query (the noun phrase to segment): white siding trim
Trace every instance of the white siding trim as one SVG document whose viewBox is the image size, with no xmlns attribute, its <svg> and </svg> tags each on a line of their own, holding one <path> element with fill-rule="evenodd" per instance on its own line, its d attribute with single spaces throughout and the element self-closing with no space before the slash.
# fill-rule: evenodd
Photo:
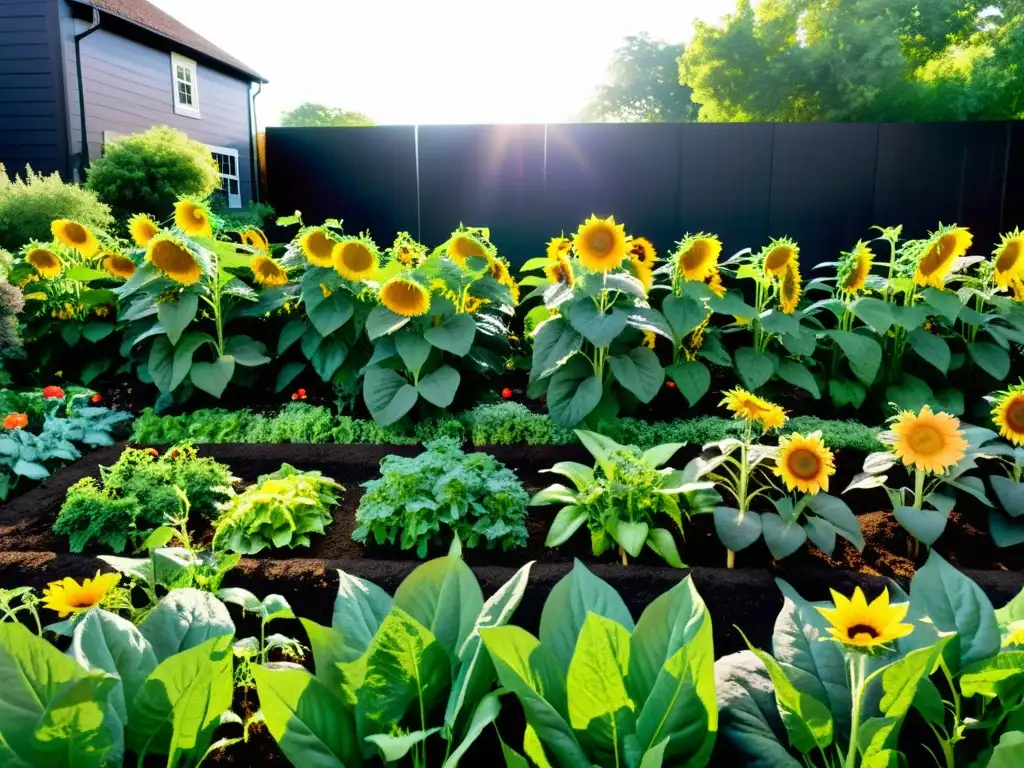
<svg viewBox="0 0 1024 768">
<path fill-rule="evenodd" d="M 172 51 L 171 55 L 171 84 L 174 109 L 176 114 L 199 119 L 200 115 L 198 68 L 195 61 Z"/>
<path fill-rule="evenodd" d="M 226 194 L 229 208 L 241 208 L 241 182 L 238 150 L 230 148 L 212 145 L 206 145 L 218 163 L 222 184 L 221 188 Z M 234 174 L 229 173 L 233 166 Z"/>
</svg>

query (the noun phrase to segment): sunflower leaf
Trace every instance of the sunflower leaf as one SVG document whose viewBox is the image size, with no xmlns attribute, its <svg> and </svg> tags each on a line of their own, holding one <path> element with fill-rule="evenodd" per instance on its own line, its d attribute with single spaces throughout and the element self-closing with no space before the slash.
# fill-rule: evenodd
<svg viewBox="0 0 1024 768">
<path fill-rule="evenodd" d="M 363 394 L 364 400 L 375 421 L 383 426 L 387 426 L 395 422 L 411 410 L 419 396 L 416 389 L 400 374 L 392 370 L 375 366 L 366 369 L 363 384 Z"/>
<path fill-rule="evenodd" d="M 615 355 L 607 359 L 611 370 L 617 381 L 644 403 L 648 403 L 656 396 L 664 381 L 664 371 L 654 351 L 642 346 L 629 351 L 628 355 Z"/>
<path fill-rule="evenodd" d="M 201 362 L 192 364 L 190 372 L 191 381 L 196 387 L 216 397 L 220 398 L 235 372 L 235 359 L 230 355 L 223 355 L 211 363 Z"/>
<path fill-rule="evenodd" d="M 371 310 L 366 322 L 366 331 L 371 341 L 395 331 L 407 324 L 411 318 L 400 316 L 381 304 Z"/>
<path fill-rule="evenodd" d="M 159 322 L 164 328 L 172 344 L 177 344 L 180 337 L 184 330 L 195 318 L 198 307 L 198 295 L 194 293 L 184 293 L 175 301 L 160 301 L 157 306 L 157 314 Z"/>
<path fill-rule="evenodd" d="M 671 378 L 691 406 L 695 405 L 709 390 L 711 382 L 711 376 L 706 366 L 697 360 L 681 362 L 670 366 L 666 369 L 667 375 Z"/>
<path fill-rule="evenodd" d="M 469 351 L 473 343 L 476 332 L 476 325 L 471 315 L 459 313 L 452 316 L 443 321 L 440 325 L 429 328 L 424 335 L 425 340 L 433 346 L 461 357 L 465 356 Z"/>
</svg>

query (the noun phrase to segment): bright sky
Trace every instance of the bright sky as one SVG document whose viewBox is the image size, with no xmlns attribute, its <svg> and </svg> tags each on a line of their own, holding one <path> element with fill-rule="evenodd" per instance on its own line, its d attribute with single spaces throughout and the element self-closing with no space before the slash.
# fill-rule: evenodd
<svg viewBox="0 0 1024 768">
<path fill-rule="evenodd" d="M 716 19 L 736 6 L 733 0 L 310 0 L 150 0 L 272 81 L 256 101 L 260 124 L 278 125 L 281 112 L 308 101 L 364 112 L 378 124 L 559 122 L 572 119 L 606 77 L 608 64 L 623 37 L 646 31 L 657 39 L 681 43 L 691 38 L 693 18 Z"/>
</svg>

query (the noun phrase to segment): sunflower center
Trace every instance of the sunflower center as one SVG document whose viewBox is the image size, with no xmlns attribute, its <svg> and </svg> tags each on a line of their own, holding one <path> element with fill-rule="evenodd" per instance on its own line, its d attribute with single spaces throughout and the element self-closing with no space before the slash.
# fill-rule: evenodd
<svg viewBox="0 0 1024 768">
<path fill-rule="evenodd" d="M 85 244 L 88 239 L 88 234 L 85 228 L 81 225 L 75 222 L 69 222 L 65 224 L 64 231 L 68 239 L 77 245 Z"/>
<path fill-rule="evenodd" d="M 613 247 L 614 239 L 611 233 L 606 228 L 599 228 L 589 233 L 587 240 L 588 249 L 600 255 L 606 255 L 610 253 Z"/>
<path fill-rule="evenodd" d="M 792 256 L 791 248 L 780 246 L 771 250 L 766 257 L 765 262 L 765 268 L 769 270 L 775 271 L 780 269 L 786 265 Z"/>
<path fill-rule="evenodd" d="M 316 256 L 320 258 L 330 258 L 333 248 L 333 242 L 325 235 L 319 231 L 315 231 L 307 238 L 307 244 L 310 251 Z"/>
<path fill-rule="evenodd" d="M 475 240 L 469 237 L 462 236 L 457 238 L 454 243 L 454 252 L 460 257 L 464 259 L 476 256 L 483 256 L 484 252 L 483 247 Z"/>
<path fill-rule="evenodd" d="M 637 261 L 642 264 L 646 262 L 647 258 L 647 253 L 645 248 L 641 245 L 637 244 L 631 248 L 631 256 Z"/>
<path fill-rule="evenodd" d="M 1014 240 L 1009 242 L 999 255 L 996 262 L 996 270 L 1000 272 L 1008 272 L 1013 270 L 1016 266 L 1021 254 L 1021 246 L 1020 241 Z"/>
<path fill-rule="evenodd" d="M 31 264 L 42 267 L 51 266 L 55 265 L 57 261 L 56 257 L 50 252 L 42 249 L 38 249 L 31 252 L 28 257 L 28 260 Z"/>
<path fill-rule="evenodd" d="M 344 246 L 342 253 L 342 260 L 349 269 L 355 272 L 362 272 L 368 269 L 372 265 L 373 257 L 368 248 L 360 243 L 349 243 Z"/>
<path fill-rule="evenodd" d="M 787 466 L 791 473 L 802 479 L 811 479 L 817 476 L 820 470 L 821 464 L 818 456 L 813 452 L 807 449 L 800 448 L 793 451 L 789 456 L 787 462 Z"/>
<path fill-rule="evenodd" d="M 172 241 L 163 241 L 158 243 L 153 247 L 152 262 L 169 274 L 173 275 L 191 271 L 194 267 L 194 261 L 190 253 Z"/>
<path fill-rule="evenodd" d="M 99 601 L 96 596 L 86 592 L 79 593 L 66 593 L 65 602 L 68 607 L 76 608 L 89 607 L 96 605 Z"/>
<path fill-rule="evenodd" d="M 880 632 L 873 626 L 865 624 L 857 624 L 850 626 L 847 630 L 847 637 L 852 640 L 869 639 L 876 639 L 880 636 Z M 863 639 L 861 636 L 867 636 Z"/>
<path fill-rule="evenodd" d="M 910 445 L 916 453 L 923 455 L 932 455 L 941 452 L 945 446 L 945 441 L 943 435 L 935 428 L 926 424 L 918 425 L 907 435 L 907 439 Z"/>
<path fill-rule="evenodd" d="M 1006 410 L 1006 421 L 1013 427 L 1015 431 L 1024 431 L 1024 398 L 1018 397 L 1011 402 Z"/>
</svg>

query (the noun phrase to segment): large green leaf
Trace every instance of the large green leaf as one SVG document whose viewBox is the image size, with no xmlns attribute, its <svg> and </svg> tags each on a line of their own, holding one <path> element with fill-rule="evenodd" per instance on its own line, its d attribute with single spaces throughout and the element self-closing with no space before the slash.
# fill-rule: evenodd
<svg viewBox="0 0 1024 768">
<path fill-rule="evenodd" d="M 392 764 L 403 759 L 415 746 L 421 743 L 434 734 L 441 730 L 438 726 L 430 729 L 413 731 L 406 733 L 386 734 L 380 733 L 367 736 L 366 740 L 377 747 L 384 761 L 388 764 Z"/>
<path fill-rule="evenodd" d="M 810 498 L 809 508 L 817 515 L 832 524 L 842 536 L 853 544 L 859 551 L 863 550 L 865 543 L 858 518 L 854 514 L 848 505 L 841 499 L 832 495 L 820 493 Z"/>
<path fill-rule="evenodd" d="M 880 336 L 884 336 L 894 322 L 894 319 L 890 304 L 884 300 L 872 297 L 862 297 L 855 302 L 851 308 L 854 314 Z"/>
<path fill-rule="evenodd" d="M 314 369 L 323 381 L 328 382 L 345 361 L 349 351 L 348 345 L 334 335 L 323 340 L 310 360 Z"/>
<path fill-rule="evenodd" d="M 810 393 L 815 399 L 819 399 L 821 395 L 816 381 L 812 373 L 802 364 L 792 360 L 787 359 L 780 362 L 777 373 L 779 377 L 785 381 Z"/>
<path fill-rule="evenodd" d="M 991 376 L 998 381 L 1003 381 L 1009 373 L 1010 367 L 1010 356 L 1008 351 L 997 345 L 990 342 L 977 341 L 967 344 L 967 352 L 974 363 Z"/>
<path fill-rule="evenodd" d="M 332 627 L 342 635 L 345 646 L 349 649 L 352 656 L 348 661 L 358 657 L 367 649 L 384 619 L 390 611 L 393 603 L 392 598 L 382 589 L 371 582 L 338 570 L 339 586 L 333 609 Z"/>
<path fill-rule="evenodd" d="M 943 375 L 947 374 L 951 358 L 951 351 L 946 340 L 921 328 L 917 328 L 908 335 L 907 340 L 911 346 L 921 359 L 938 369 Z"/>
<path fill-rule="evenodd" d="M 572 427 L 578 424 L 597 407 L 601 400 L 603 392 L 601 383 L 594 374 L 580 378 L 574 365 L 558 371 L 552 376 L 547 395 L 547 401 L 551 419 L 557 426 Z"/>
<path fill-rule="evenodd" d="M 646 347 L 637 347 L 622 355 L 613 355 L 607 359 L 612 373 L 621 385 L 644 403 L 649 403 L 659 392 L 664 381 L 664 371 L 654 351 Z"/>
<path fill-rule="evenodd" d="M 943 533 L 947 524 L 948 514 L 935 510 L 924 508 L 920 509 L 902 505 L 896 505 L 893 509 L 893 515 L 903 528 L 924 544 L 931 546 Z"/>
<path fill-rule="evenodd" d="M 186 378 L 191 370 L 195 351 L 204 344 L 209 344 L 216 349 L 216 341 L 208 334 L 200 332 L 190 331 L 184 333 L 173 350 L 171 377 L 167 391 L 175 390 Z"/>
<path fill-rule="evenodd" d="M 595 575 L 579 560 L 575 560 L 573 569 L 555 585 L 544 604 L 540 622 L 540 641 L 555 657 L 564 672 L 568 670 L 578 637 L 588 613 L 594 613 L 613 620 L 632 631 L 634 624 L 628 609 L 619 594 L 606 582 Z"/>
<path fill-rule="evenodd" d="M 277 354 L 282 355 L 301 338 L 308 328 L 307 324 L 302 320 L 296 319 L 290 321 L 285 325 L 280 334 L 277 347 Z"/>
<path fill-rule="evenodd" d="M 1024 732 L 1018 731 L 1010 731 L 1003 733 L 993 752 L 991 757 L 985 768 L 1017 768 L 1024 763 Z"/>
<path fill-rule="evenodd" d="M 806 542 L 807 533 L 796 520 L 789 521 L 772 512 L 765 512 L 761 514 L 762 533 L 765 543 L 774 559 L 781 560 L 797 551 Z"/>
<path fill-rule="evenodd" d="M 394 332 L 408 323 L 410 318 L 399 315 L 382 305 L 377 305 L 371 310 L 367 318 L 365 328 L 370 341 Z"/>
<path fill-rule="evenodd" d="M 836 342 L 844 354 L 854 375 L 866 386 L 870 387 L 875 379 L 882 361 L 882 347 L 875 339 L 855 332 L 834 330 L 827 332 Z"/>
<path fill-rule="evenodd" d="M 150 351 L 148 362 L 148 369 L 154 383 L 161 392 L 170 392 L 172 388 L 173 365 L 175 350 L 173 345 L 167 336 L 160 336 L 155 339 Z"/>
<path fill-rule="evenodd" d="M 394 370 L 373 366 L 366 370 L 363 383 L 363 392 L 364 400 L 375 421 L 384 426 L 388 426 L 402 417 L 412 409 L 418 398 L 417 390 L 403 377 Z"/>
<path fill-rule="evenodd" d="M 269 357 L 265 354 L 266 348 L 264 344 L 253 339 L 246 335 L 236 335 L 229 338 L 225 344 L 225 352 L 234 358 L 235 362 L 239 365 L 247 367 L 254 367 L 262 365 L 270 361 Z"/>
<path fill-rule="evenodd" d="M 697 360 L 680 362 L 666 367 L 665 372 L 675 383 L 690 405 L 695 405 L 709 390 L 711 382 L 711 376 L 706 366 Z"/>
<path fill-rule="evenodd" d="M 956 293 L 942 290 L 932 287 L 926 287 L 922 293 L 925 302 L 949 323 L 954 323 L 963 307 L 962 301 Z"/>
<path fill-rule="evenodd" d="M 783 669 L 769 653 L 750 647 L 753 652 L 765 666 L 773 684 L 780 712 L 792 747 L 802 754 L 807 754 L 817 749 L 824 749 L 833 742 L 833 721 L 828 707 L 813 697 L 795 688 L 786 675 Z"/>
<path fill-rule="evenodd" d="M 409 330 L 404 330 L 394 335 L 394 342 L 396 351 L 401 358 L 407 369 L 414 377 L 418 376 L 432 349 L 431 344 L 418 334 Z"/>
<path fill-rule="evenodd" d="M 772 357 L 751 347 L 742 347 L 735 350 L 734 357 L 737 374 L 746 388 L 750 390 L 755 390 L 763 386 L 771 378 L 775 371 L 775 363 Z"/>
<path fill-rule="evenodd" d="M 588 297 L 582 297 L 571 305 L 570 325 L 594 346 L 599 347 L 608 347 L 625 329 L 627 325 L 627 314 L 623 310 L 614 308 L 609 312 L 602 312 L 594 301 Z"/>
<path fill-rule="evenodd" d="M 211 363 L 193 363 L 190 373 L 191 382 L 198 388 L 219 399 L 234 374 L 235 360 L 231 355 L 224 354 Z"/>
<path fill-rule="evenodd" d="M 226 606 L 211 593 L 192 588 L 174 590 L 161 599 L 156 608 L 148 614 L 139 627 L 142 636 L 149 642 L 158 661 L 162 661 L 173 655 L 197 646 L 215 637 L 234 634 L 234 625 Z"/>
<path fill-rule="evenodd" d="M 425 340 L 433 346 L 461 357 L 468 354 L 474 340 L 476 332 L 476 325 L 471 315 L 459 313 L 451 316 L 444 320 L 440 325 L 429 328 L 424 335 Z"/>
<path fill-rule="evenodd" d="M 176 345 L 184 330 L 195 318 L 198 307 L 198 294 L 190 292 L 179 295 L 178 299 L 173 301 L 159 301 L 157 307 L 157 316 L 160 323 L 163 327 L 171 343 Z"/>
<path fill-rule="evenodd" d="M 730 550 L 735 552 L 743 550 L 758 540 L 762 534 L 762 523 L 760 514 L 749 510 L 742 514 L 735 508 L 720 506 L 715 508 L 714 513 L 715 528 L 720 541 Z"/>
<path fill-rule="evenodd" d="M 552 374 L 581 349 L 583 341 L 582 336 L 576 331 L 561 317 L 557 316 L 542 323 L 535 331 L 532 364 L 530 375 L 531 380 L 544 378 Z"/>
<path fill-rule="evenodd" d="M 275 383 L 275 392 L 280 393 L 293 382 L 298 375 L 304 370 L 306 364 L 299 362 L 292 361 L 284 364 L 278 373 Z"/>
<path fill-rule="evenodd" d="M 493 691 L 481 699 L 473 711 L 472 717 L 467 727 L 465 736 L 450 753 L 442 768 L 457 768 L 461 759 L 484 730 L 496 720 L 501 710 L 501 699 L 502 691 Z M 493 682 L 493 667 L 486 652 L 482 652 L 483 657 L 488 659 L 488 664 Z M 482 645 L 478 640 L 478 645 L 482 650 Z"/>
<path fill-rule="evenodd" d="M 312 303 L 306 298 L 306 310 L 311 323 L 322 336 L 326 337 L 344 325 L 354 314 L 354 304 L 351 298 L 342 291 L 336 291 L 324 299 L 318 287 L 311 295 L 320 297 Z"/>
<path fill-rule="evenodd" d="M 1010 650 L 976 662 L 962 669 L 959 679 L 960 686 L 964 696 L 971 697 L 979 694 L 987 699 L 999 699 L 1004 706 L 1013 708 L 1024 694 L 1024 651 Z"/>
<path fill-rule="evenodd" d="M 416 389 L 423 398 L 434 405 L 446 409 L 452 403 L 460 382 L 460 374 L 454 367 L 443 365 L 419 380 Z"/>
</svg>

